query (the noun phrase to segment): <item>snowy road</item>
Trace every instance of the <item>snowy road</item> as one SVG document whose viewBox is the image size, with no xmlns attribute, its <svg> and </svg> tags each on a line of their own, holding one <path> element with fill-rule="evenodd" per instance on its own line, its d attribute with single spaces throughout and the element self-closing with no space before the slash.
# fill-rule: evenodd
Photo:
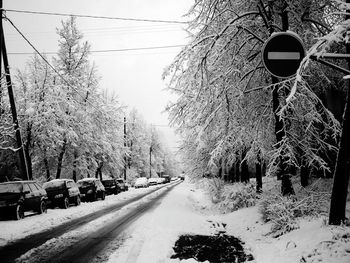
<svg viewBox="0 0 350 263">
<path fill-rule="evenodd" d="M 115 204 L 72 220 L 48 230 L 43 231 L 18 240 L 0 248 L 0 254 L 1 262 L 39 262 L 72 262 L 72 258 L 75 258 L 74 262 L 88 262 L 94 260 L 94 258 L 99 257 L 98 262 L 102 261 L 102 257 L 108 258 L 108 249 L 110 244 L 115 250 L 115 246 L 122 241 L 118 236 L 125 228 L 138 218 L 146 211 L 160 202 L 162 198 L 178 183 L 155 189 L 132 198 Z"/>
</svg>

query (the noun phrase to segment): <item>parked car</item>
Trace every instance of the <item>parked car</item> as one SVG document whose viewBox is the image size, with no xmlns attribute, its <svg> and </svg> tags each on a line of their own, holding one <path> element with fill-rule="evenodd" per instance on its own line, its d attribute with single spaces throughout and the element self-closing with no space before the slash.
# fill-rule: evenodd
<svg viewBox="0 0 350 263">
<path fill-rule="evenodd" d="M 149 185 L 157 185 L 158 183 L 158 178 L 149 178 L 148 181 Z"/>
<path fill-rule="evenodd" d="M 148 181 L 149 180 L 145 177 L 140 177 L 136 179 L 134 186 L 136 188 L 147 187 L 149 186 Z"/>
<path fill-rule="evenodd" d="M 164 184 L 165 183 L 169 183 L 170 181 L 170 176 L 168 175 L 162 175 L 162 178 L 166 179 L 165 180 Z"/>
<path fill-rule="evenodd" d="M 95 201 L 99 198 L 103 200 L 105 199 L 105 189 L 103 185 L 99 179 L 95 178 L 85 178 L 83 179 L 82 179 L 77 182 L 80 192 L 82 201 Z"/>
<path fill-rule="evenodd" d="M 119 187 L 121 190 L 122 191 L 128 191 L 128 186 L 123 179 L 119 178 L 115 180 L 117 181 Z"/>
<path fill-rule="evenodd" d="M 105 189 L 105 193 L 108 195 L 111 194 L 115 194 L 115 195 L 121 192 L 121 190 L 116 179 L 106 179 L 101 181 Z"/>
<path fill-rule="evenodd" d="M 158 184 L 162 184 L 166 183 L 166 179 L 162 177 L 158 178 L 157 179 Z"/>
<path fill-rule="evenodd" d="M 66 209 L 68 208 L 70 204 L 80 205 L 81 201 L 80 193 L 79 189 L 77 185 L 73 180 L 69 179 L 55 179 L 50 181 L 43 184 L 43 188 L 46 190 L 50 204 L 53 206 L 58 206 L 63 208 Z"/>
<path fill-rule="evenodd" d="M 45 190 L 37 183 L 34 181 L 13 181 L 11 182 L 0 183 L 0 209 L 5 212 L 1 214 L 13 215 L 11 216 L 17 220 L 24 218 L 24 211 L 34 211 L 40 214 L 46 212 L 47 194 Z"/>
</svg>

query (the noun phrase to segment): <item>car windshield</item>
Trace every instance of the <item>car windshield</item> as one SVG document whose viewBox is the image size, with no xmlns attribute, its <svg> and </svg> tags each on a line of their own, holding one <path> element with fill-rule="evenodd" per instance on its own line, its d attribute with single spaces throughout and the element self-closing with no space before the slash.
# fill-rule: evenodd
<svg viewBox="0 0 350 263">
<path fill-rule="evenodd" d="M 77 183 L 79 187 L 83 187 L 90 186 L 94 184 L 94 181 L 78 181 Z"/>
<path fill-rule="evenodd" d="M 102 183 L 104 186 L 113 186 L 114 184 L 114 180 L 103 180 Z"/>
<path fill-rule="evenodd" d="M 61 189 L 65 187 L 65 181 L 59 180 L 60 181 L 52 180 L 54 181 L 50 181 L 43 184 L 43 188 L 47 190 L 52 189 L 57 189 L 57 188 Z"/>
<path fill-rule="evenodd" d="M 23 187 L 21 183 L 3 183 L 5 184 L 0 184 L 0 193 L 20 193 L 22 191 Z"/>
<path fill-rule="evenodd" d="M 118 179 L 117 182 L 119 183 L 123 183 L 125 182 L 121 179 Z"/>
</svg>

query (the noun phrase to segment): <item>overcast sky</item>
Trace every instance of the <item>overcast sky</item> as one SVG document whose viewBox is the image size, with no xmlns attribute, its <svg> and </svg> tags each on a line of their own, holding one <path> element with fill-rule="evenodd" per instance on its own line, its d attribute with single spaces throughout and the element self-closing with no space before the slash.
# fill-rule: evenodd
<svg viewBox="0 0 350 263">
<path fill-rule="evenodd" d="M 98 53 L 91 53 L 91 60 L 95 62 L 102 79 L 100 83 L 101 88 L 112 90 L 117 94 L 122 102 L 131 107 L 135 107 L 144 117 L 147 122 L 154 124 L 168 136 L 175 140 L 169 133 L 169 129 L 162 126 L 168 124 L 167 114 L 162 112 L 169 100 L 174 99 L 165 89 L 165 83 L 161 78 L 164 68 L 170 64 L 181 49 L 181 47 L 160 49 Z M 3 0 L 3 9 L 9 9 L 50 12 L 115 17 L 186 21 L 185 15 L 193 4 L 193 0 L 105 0 L 101 1 L 83 0 Z M 186 25 L 178 24 L 156 23 L 84 18 L 77 18 L 78 27 L 83 33 L 85 38 L 91 45 L 91 50 L 103 50 L 169 46 L 186 44 L 189 40 L 184 29 Z M 58 40 L 55 28 L 60 27 L 60 21 L 67 18 L 65 17 L 7 12 L 7 15 L 40 52 L 56 52 L 58 48 Z M 31 48 L 11 27 L 8 22 L 4 21 L 5 37 L 8 52 L 34 52 Z M 13 73 L 15 68 L 23 69 L 25 64 L 28 59 L 29 55 L 9 55 L 9 61 Z"/>
</svg>

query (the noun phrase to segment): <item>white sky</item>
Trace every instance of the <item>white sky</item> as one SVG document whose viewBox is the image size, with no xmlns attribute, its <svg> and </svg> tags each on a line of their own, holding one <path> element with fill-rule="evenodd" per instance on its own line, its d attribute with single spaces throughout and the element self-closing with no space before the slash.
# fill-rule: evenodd
<svg viewBox="0 0 350 263">
<path fill-rule="evenodd" d="M 174 99 L 169 92 L 165 91 L 165 83 L 161 78 L 164 68 L 170 64 L 181 48 L 169 48 L 165 49 L 101 53 L 93 53 L 90 58 L 95 62 L 102 79 L 99 87 L 115 91 L 122 103 L 135 108 L 142 114 L 147 122 L 157 125 L 168 125 L 168 118 L 166 113 L 162 113 L 169 100 Z M 118 17 L 186 21 L 185 15 L 193 4 L 193 0 L 105 0 L 101 1 L 83 0 L 4 0 L 3 9 L 11 9 L 88 15 Z M 84 18 L 77 18 L 78 27 L 83 33 L 85 38 L 91 45 L 91 50 L 100 50 L 179 45 L 186 44 L 189 40 L 184 29 L 186 25 L 112 20 Z M 29 14 L 9 12 L 6 14 L 22 32 L 34 45 L 40 52 L 55 52 L 58 48 L 58 40 L 55 28 L 60 27 L 60 21 L 67 17 Z M 8 22 L 4 21 L 5 38 L 8 52 L 34 52 L 31 48 L 12 28 Z M 23 69 L 29 56 L 21 55 L 9 55 L 9 61 L 13 73 L 16 68 Z M 159 126 L 157 128 L 173 141 L 170 128 Z"/>
</svg>

